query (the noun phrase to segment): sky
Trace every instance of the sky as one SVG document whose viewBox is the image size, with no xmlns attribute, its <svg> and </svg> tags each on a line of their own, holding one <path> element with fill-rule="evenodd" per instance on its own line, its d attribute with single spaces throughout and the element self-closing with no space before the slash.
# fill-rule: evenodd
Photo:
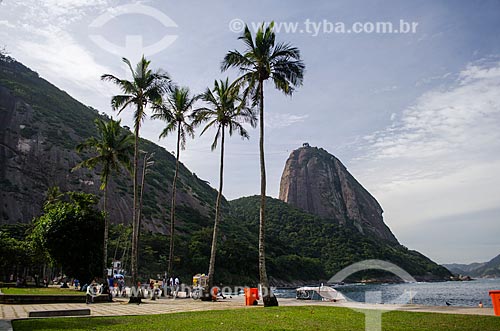
<svg viewBox="0 0 500 331">
<path fill-rule="evenodd" d="M 0 44 L 12 56 L 83 103 L 122 120 L 123 124 L 132 126 L 130 111 L 124 111 L 119 117 L 110 107 L 110 97 L 118 92 L 110 83 L 99 81 L 104 72 L 127 78 L 128 73 L 120 59 L 123 55 L 135 63 L 143 52 L 152 62 L 152 67 L 165 69 L 177 83 L 199 93 L 212 86 L 215 79 L 236 78 L 238 71 L 220 72 L 220 62 L 229 50 L 243 50 L 243 43 L 237 39 L 244 21 L 253 29 L 261 22 L 276 21 L 277 39 L 297 46 L 306 65 L 304 83 L 291 97 L 282 95 L 269 84 L 265 86 L 267 193 L 278 198 L 281 173 L 289 154 L 305 142 L 325 149 L 339 158 L 353 175 L 373 194 L 383 207 L 385 221 L 402 244 L 423 253 L 438 263 L 464 263 L 488 261 L 500 252 L 500 2 L 496 1 L 265 1 L 218 1 L 0 0 Z M 228 199 L 259 194 L 258 131 L 250 128 L 249 141 L 234 136 L 227 140 L 224 194 Z M 216 187 L 218 182 L 219 153 L 209 151 L 214 132 L 209 132 L 188 142 L 180 158 L 189 169 Z M 146 120 L 140 134 L 170 151 L 175 150 L 175 137 L 158 140 L 164 123 Z M 390 22 L 399 33 L 384 33 L 383 22 Z"/>
</svg>

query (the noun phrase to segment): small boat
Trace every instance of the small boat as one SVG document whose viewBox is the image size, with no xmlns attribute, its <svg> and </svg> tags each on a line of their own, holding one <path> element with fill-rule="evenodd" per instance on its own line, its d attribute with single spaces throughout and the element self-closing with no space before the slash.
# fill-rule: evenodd
<svg viewBox="0 0 500 331">
<path fill-rule="evenodd" d="M 301 287 L 296 289 L 296 300 L 317 300 L 337 302 L 342 301 L 347 301 L 344 295 L 329 286 L 325 286 L 321 286 L 313 287 Z"/>
</svg>

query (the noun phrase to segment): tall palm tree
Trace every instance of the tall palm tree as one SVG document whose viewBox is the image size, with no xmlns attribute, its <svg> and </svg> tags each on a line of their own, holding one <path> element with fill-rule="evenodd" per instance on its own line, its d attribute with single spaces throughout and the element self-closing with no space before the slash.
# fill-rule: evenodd
<svg viewBox="0 0 500 331">
<path fill-rule="evenodd" d="M 86 140 L 77 146 L 77 152 L 88 150 L 98 153 L 96 155 L 84 160 L 73 168 L 73 171 L 82 167 L 93 169 L 98 166 L 101 166 L 100 189 L 104 191 L 103 208 L 105 216 L 103 255 L 103 275 L 106 279 L 107 273 L 107 259 L 109 223 L 107 212 L 108 184 L 112 172 L 119 172 L 123 168 L 131 171 L 130 158 L 133 152 L 133 136 L 124 132 L 120 125 L 120 121 L 115 121 L 112 119 L 106 123 L 102 120 L 96 118 L 95 122 L 98 132 L 97 137 L 91 137 Z"/>
<path fill-rule="evenodd" d="M 160 135 L 161 139 L 176 131 L 177 135 L 176 167 L 172 185 L 171 215 L 170 216 L 170 238 L 168 266 L 167 271 L 168 275 L 172 275 L 172 271 L 174 255 L 175 210 L 176 198 L 176 186 L 179 170 L 180 150 L 185 149 L 186 137 L 189 136 L 194 137 L 194 130 L 192 125 L 189 121 L 193 105 L 197 98 L 190 95 L 190 90 L 186 87 L 173 86 L 167 94 L 167 98 L 163 102 L 154 106 L 152 118 L 162 120 L 166 122 L 166 126 Z"/>
<path fill-rule="evenodd" d="M 132 107 L 134 110 L 134 133 L 135 137 L 134 148 L 133 175 L 133 183 L 134 199 L 133 204 L 131 262 L 131 267 L 132 283 L 135 285 L 137 281 L 138 271 L 138 240 L 140 225 L 140 220 L 138 216 L 138 211 L 139 207 L 138 200 L 139 191 L 138 174 L 138 162 L 139 148 L 138 148 L 140 128 L 143 121 L 146 116 L 145 112 L 148 105 L 162 102 L 162 94 L 170 87 L 170 79 L 168 75 L 161 71 L 153 71 L 149 68 L 150 62 L 143 56 L 134 69 L 128 59 L 124 58 L 122 60 L 128 67 L 132 76 L 132 80 L 121 79 L 111 74 L 105 74 L 101 76 L 102 80 L 109 81 L 115 84 L 119 87 L 123 94 L 113 96 L 111 102 L 112 108 L 120 113 L 127 107 Z"/>
<path fill-rule="evenodd" d="M 281 91 L 286 95 L 292 95 L 295 88 L 302 85 L 305 66 L 300 57 L 300 50 L 288 43 L 275 42 L 274 21 L 266 26 L 262 23 L 254 38 L 247 25 L 239 39 L 246 45 L 243 54 L 236 50 L 231 51 L 226 54 L 221 65 L 221 70 L 224 71 L 233 67 L 238 69 L 242 75 L 236 80 L 240 84 L 244 84 L 246 88 L 244 98 L 251 97 L 255 105 L 259 104 L 260 139 L 259 143 L 260 151 L 261 191 L 259 232 L 259 273 L 263 294 L 264 306 L 273 306 L 278 305 L 277 299 L 270 291 L 265 262 L 265 214 L 266 192 L 266 177 L 264 151 L 264 81 L 271 80 L 277 90 Z"/>
<path fill-rule="evenodd" d="M 240 94 L 240 87 L 234 84 L 230 85 L 227 78 L 225 80 L 215 81 L 213 90 L 207 88 L 205 92 L 200 95 L 200 99 L 206 102 L 210 107 L 196 109 L 193 114 L 195 119 L 194 124 L 196 125 L 204 122 L 208 122 L 199 136 L 204 134 L 210 128 L 217 128 L 215 137 L 211 147 L 212 151 L 216 149 L 219 139 L 221 148 L 220 159 L 219 188 L 216 202 L 215 217 L 208 276 L 209 288 L 213 286 L 214 277 L 218 230 L 221 216 L 220 213 L 223 185 L 224 149 L 226 128 L 230 137 L 236 131 L 244 140 L 249 138 L 247 130 L 243 127 L 242 123 L 249 123 L 252 127 L 256 127 L 257 119 L 251 108 L 247 107 Z"/>
</svg>

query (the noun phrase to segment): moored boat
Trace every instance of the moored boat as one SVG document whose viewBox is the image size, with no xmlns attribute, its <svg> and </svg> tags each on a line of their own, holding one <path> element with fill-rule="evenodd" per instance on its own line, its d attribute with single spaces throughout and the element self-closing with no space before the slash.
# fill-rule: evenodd
<svg viewBox="0 0 500 331">
<path fill-rule="evenodd" d="M 337 302 L 342 301 L 346 301 L 345 296 L 331 287 L 329 286 L 318 286 L 314 287 L 310 286 L 302 287 L 296 289 L 296 299 L 301 300 L 317 300 Z"/>
</svg>

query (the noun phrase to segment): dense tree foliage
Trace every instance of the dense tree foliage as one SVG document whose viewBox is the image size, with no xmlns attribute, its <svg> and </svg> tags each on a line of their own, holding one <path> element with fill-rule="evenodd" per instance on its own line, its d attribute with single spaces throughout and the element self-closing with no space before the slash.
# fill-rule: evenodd
<svg viewBox="0 0 500 331">
<path fill-rule="evenodd" d="M 0 230 L 0 268 L 4 274 L 2 278 L 5 279 L 9 273 L 15 273 L 17 266 L 21 265 L 23 266 L 30 263 L 31 250 L 29 245 L 27 245 L 25 241 L 14 238 L 6 231 Z"/>
<path fill-rule="evenodd" d="M 52 262 L 62 266 L 64 273 L 69 277 L 76 277 L 84 282 L 91 280 L 95 276 L 101 275 L 101 267 L 103 244 L 104 217 L 102 212 L 97 209 L 98 198 L 94 195 L 77 192 L 69 192 L 60 199 L 54 200 L 45 204 L 42 216 L 35 220 L 31 237 L 36 246 L 46 252 Z"/>
</svg>

